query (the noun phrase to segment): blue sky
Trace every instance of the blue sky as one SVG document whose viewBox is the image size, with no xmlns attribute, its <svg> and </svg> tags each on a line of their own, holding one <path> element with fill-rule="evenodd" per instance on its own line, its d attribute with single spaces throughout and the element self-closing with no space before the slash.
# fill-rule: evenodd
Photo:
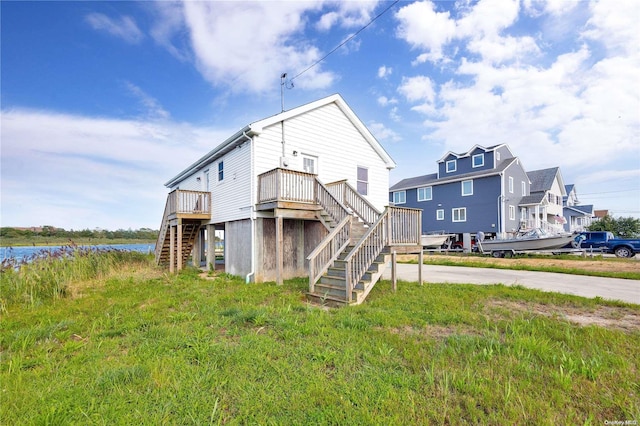
<svg viewBox="0 0 640 426">
<path fill-rule="evenodd" d="M 508 144 L 527 170 L 560 166 L 565 183 L 575 183 L 580 202 L 611 211 L 616 216 L 640 216 L 640 1 L 567 1 L 506 0 L 443 2 L 314 1 L 90 2 L 1 2 L 1 226 L 53 225 L 70 229 L 159 227 L 167 191 L 162 184 L 245 125 L 280 111 L 280 74 L 287 72 L 295 87 L 284 91 L 287 109 L 339 92 L 397 162 L 390 181 L 436 172 L 436 161 L 449 151 L 465 152 L 474 145 Z M 300 74 L 390 6 L 384 15 L 316 66 Z"/>
</svg>

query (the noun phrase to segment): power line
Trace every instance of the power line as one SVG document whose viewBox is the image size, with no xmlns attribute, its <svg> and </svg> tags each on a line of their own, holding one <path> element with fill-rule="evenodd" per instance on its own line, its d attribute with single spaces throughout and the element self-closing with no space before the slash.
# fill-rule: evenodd
<svg viewBox="0 0 640 426">
<path fill-rule="evenodd" d="M 329 52 L 324 56 L 305 69 L 294 76 L 288 81 L 292 81 L 317 65 L 324 60 L 333 53 L 346 44 L 354 38 L 361 32 L 364 30 L 399 2 L 401 0 L 395 0 L 391 5 L 386 8 L 380 13 L 377 15 L 368 23 L 352 35 Z"/>
</svg>

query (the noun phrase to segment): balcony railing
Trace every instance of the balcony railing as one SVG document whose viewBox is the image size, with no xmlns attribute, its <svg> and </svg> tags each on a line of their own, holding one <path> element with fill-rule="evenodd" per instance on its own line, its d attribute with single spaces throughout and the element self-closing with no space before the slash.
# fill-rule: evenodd
<svg viewBox="0 0 640 426">
<path fill-rule="evenodd" d="M 279 168 L 275 168 L 258 176 L 258 203 L 261 204 L 275 202 L 286 202 L 305 203 L 316 204 L 316 175 L 308 173 Z"/>
<path fill-rule="evenodd" d="M 202 216 L 211 215 L 211 193 L 207 192 L 186 190 L 175 190 L 168 194 L 166 212 L 164 213 L 168 216 L 178 215 L 185 216 L 191 215 L 198 216 Z"/>
</svg>

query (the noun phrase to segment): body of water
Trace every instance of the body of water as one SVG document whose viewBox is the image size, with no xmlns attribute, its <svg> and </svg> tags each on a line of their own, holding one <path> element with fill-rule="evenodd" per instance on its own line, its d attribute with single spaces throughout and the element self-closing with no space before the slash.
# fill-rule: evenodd
<svg viewBox="0 0 640 426">
<path fill-rule="evenodd" d="M 63 246 L 20 246 L 18 247 L 0 247 L 0 262 L 5 259 L 10 258 L 14 258 L 18 261 L 28 259 L 35 254 L 49 251 L 52 253 L 61 248 Z M 151 243 L 152 244 L 129 244 L 95 245 L 79 246 L 82 247 L 94 247 L 100 249 L 109 249 L 109 248 L 121 250 L 142 252 L 143 253 L 153 253 L 155 249 L 155 244 Z"/>
</svg>

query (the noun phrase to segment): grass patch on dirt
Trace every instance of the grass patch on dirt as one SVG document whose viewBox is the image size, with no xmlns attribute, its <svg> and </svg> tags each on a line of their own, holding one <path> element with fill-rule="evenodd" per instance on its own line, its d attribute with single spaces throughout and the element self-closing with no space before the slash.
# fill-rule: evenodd
<svg viewBox="0 0 640 426">
<path fill-rule="evenodd" d="M 45 303 L 12 305 L 2 314 L 0 381 L 0 424 L 541 424 L 600 424 L 613 420 L 636 420 L 640 418 L 640 361 L 636 355 L 640 342 L 640 306 L 530 290 L 518 286 L 428 285 L 400 282 L 395 293 L 387 281 L 378 283 L 362 306 L 338 309 L 322 309 L 305 303 L 306 279 L 290 280 L 280 287 L 273 283 L 251 284 L 225 274 L 202 280 L 194 269 L 172 276 L 150 267 L 70 285 L 68 295 Z"/>
<path fill-rule="evenodd" d="M 424 256 L 424 264 L 451 266 L 458 266 L 536 271 L 616 278 L 640 280 L 640 261 L 634 258 L 630 259 L 606 258 L 600 256 L 590 257 L 568 256 L 544 256 L 540 255 L 520 256 L 509 258 L 495 258 L 473 254 L 448 255 L 440 254 L 430 254 Z M 418 260 L 417 255 L 400 255 L 397 260 L 400 262 L 417 264 Z"/>
</svg>

